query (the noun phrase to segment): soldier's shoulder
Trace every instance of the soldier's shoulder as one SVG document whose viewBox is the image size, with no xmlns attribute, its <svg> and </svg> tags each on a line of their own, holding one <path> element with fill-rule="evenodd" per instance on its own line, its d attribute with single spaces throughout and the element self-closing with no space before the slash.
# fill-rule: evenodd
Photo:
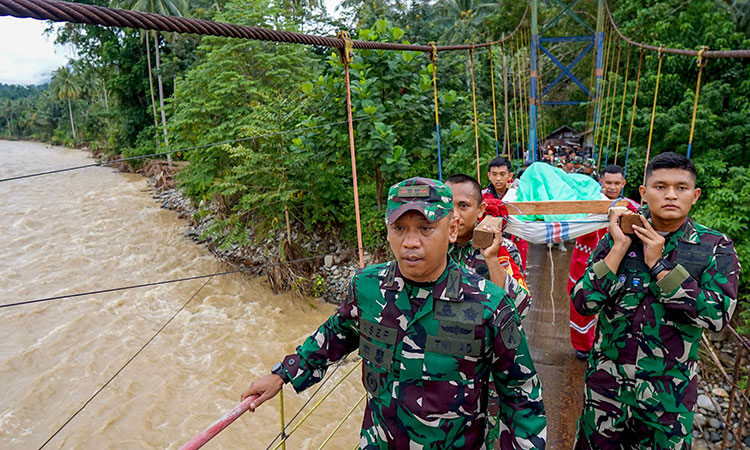
<svg viewBox="0 0 750 450">
<path fill-rule="evenodd" d="M 358 269 L 353 278 L 355 279 L 370 278 L 374 278 L 383 279 L 388 273 L 396 263 L 395 261 L 389 261 L 387 262 L 370 265 L 360 269 Z"/>
<path fill-rule="evenodd" d="M 371 280 L 380 282 L 387 277 L 389 272 L 394 272 L 395 276 L 396 261 L 389 261 L 383 263 L 370 265 L 357 270 L 357 271 L 352 278 L 352 282 L 358 286 L 362 286 L 362 283 L 367 280 Z"/>
<path fill-rule="evenodd" d="M 718 231 L 696 222 L 693 222 L 694 229 L 697 234 L 702 242 L 706 242 L 727 243 L 731 244 L 733 242 L 726 235 Z"/>
</svg>

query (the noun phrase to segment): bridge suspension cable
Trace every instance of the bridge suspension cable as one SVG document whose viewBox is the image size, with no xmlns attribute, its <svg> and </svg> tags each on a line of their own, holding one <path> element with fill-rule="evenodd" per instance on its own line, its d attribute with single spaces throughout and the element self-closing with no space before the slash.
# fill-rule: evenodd
<svg viewBox="0 0 750 450">
<path fill-rule="evenodd" d="M 121 27 L 148 30 L 228 37 L 335 48 L 341 50 L 347 45 L 341 38 L 321 36 L 258 27 L 237 25 L 206 20 L 171 16 L 54 0 L 0 0 L 0 15 L 84 24 Z M 352 48 L 359 49 L 431 52 L 433 48 L 429 45 L 409 44 L 351 40 Z M 474 44 L 448 45 L 437 46 L 437 51 L 454 51 L 485 47 L 502 42 L 502 40 Z M 521 20 L 515 30 L 503 39 L 510 39 L 519 29 L 528 11 L 528 6 Z"/>
<path fill-rule="evenodd" d="M 214 275 L 211 275 L 191 296 L 187 301 L 183 303 L 165 323 L 122 365 L 110 378 L 85 401 L 81 407 L 77 410 L 39 447 L 39 450 L 43 448 L 56 436 L 82 411 L 133 361 L 175 318 L 181 311 L 185 309 L 206 285 L 210 282 Z"/>
<path fill-rule="evenodd" d="M 286 265 L 309 261 L 323 258 L 326 255 L 315 255 L 315 256 L 280 262 L 220 272 L 173 279 L 132 285 L 104 289 L 92 291 L 61 295 L 11 303 L 4 304 L 0 305 L 0 309 L 57 300 L 107 293 L 139 288 L 163 285 L 213 277 L 248 272 Z"/>
<path fill-rule="evenodd" d="M 625 36 L 618 27 L 612 15 L 607 1 L 604 0 L 604 5 L 607 17 L 615 32 L 624 40 L 631 45 L 647 50 L 669 54 L 673 54 L 696 57 L 701 56 L 704 58 L 750 58 L 750 49 L 712 51 L 708 50 L 701 52 L 701 50 L 692 50 L 673 48 L 655 46 L 634 41 Z"/>
</svg>

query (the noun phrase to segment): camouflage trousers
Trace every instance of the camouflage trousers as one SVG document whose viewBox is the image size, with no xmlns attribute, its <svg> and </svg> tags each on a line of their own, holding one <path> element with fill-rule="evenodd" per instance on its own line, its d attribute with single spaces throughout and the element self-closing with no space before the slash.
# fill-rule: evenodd
<svg viewBox="0 0 750 450">
<path fill-rule="evenodd" d="M 574 448 L 580 450 L 640 449 L 644 450 L 691 449 L 693 413 L 653 412 L 627 405 L 599 394 L 586 387 L 583 410 L 577 425 L 577 436 Z"/>
</svg>

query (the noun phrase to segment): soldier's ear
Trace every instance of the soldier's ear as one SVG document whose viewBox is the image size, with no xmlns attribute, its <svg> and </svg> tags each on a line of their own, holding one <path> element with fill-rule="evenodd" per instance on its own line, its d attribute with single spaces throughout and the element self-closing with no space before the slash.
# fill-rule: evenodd
<svg viewBox="0 0 750 450">
<path fill-rule="evenodd" d="M 701 188 L 695 188 L 694 191 L 694 198 L 692 204 L 693 206 L 697 202 L 701 194 Z"/>
<path fill-rule="evenodd" d="M 459 226 L 459 218 L 457 214 L 450 213 L 449 220 L 449 243 L 455 243 L 457 239 Z"/>
</svg>

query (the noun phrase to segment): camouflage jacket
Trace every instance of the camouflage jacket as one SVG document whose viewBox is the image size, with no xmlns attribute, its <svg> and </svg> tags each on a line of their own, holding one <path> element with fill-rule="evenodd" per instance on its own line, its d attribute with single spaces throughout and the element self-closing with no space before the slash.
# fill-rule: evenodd
<svg viewBox="0 0 750 450">
<path fill-rule="evenodd" d="M 406 284 L 395 262 L 369 266 L 353 277 L 347 298 L 330 318 L 291 355 L 285 357 L 282 364 L 298 393 L 322 379 L 328 366 L 358 348 L 363 360 L 362 381 L 367 391 L 367 401 L 360 438 L 360 448 L 372 449 L 405 448 L 441 449 L 448 448 L 485 449 L 488 430 L 486 416 L 489 377 L 493 376 L 501 398 L 500 416 L 508 426 L 499 437 L 503 449 L 545 448 L 546 422 L 540 381 L 534 368 L 520 321 L 504 291 L 449 261 L 445 271 L 435 283 Z"/>
<path fill-rule="evenodd" d="M 627 404 L 652 411 L 688 412 L 693 410 L 697 397 L 697 368 L 698 352 L 703 328 L 718 332 L 728 323 L 735 308 L 740 268 L 732 242 L 722 234 L 697 224 L 689 218 L 679 230 L 667 235 L 663 255 L 677 266 L 658 282 L 654 279 L 644 261 L 642 243 L 635 238 L 615 275 L 603 260 L 611 248 L 612 240 L 607 234 L 594 249 L 587 271 L 574 287 L 573 300 L 576 310 L 583 315 L 599 314 L 596 338 L 585 377 L 586 384 L 594 391 Z"/>
<path fill-rule="evenodd" d="M 504 242 L 498 253 L 499 262 L 506 272 L 505 290 L 515 305 L 517 312 L 522 322 L 530 308 L 532 297 L 525 280 L 525 276 L 520 268 L 522 265 L 519 251 L 513 242 L 509 238 L 504 238 Z M 474 248 L 470 242 L 463 244 L 451 243 L 447 252 L 452 260 L 461 266 L 469 269 L 489 280 L 489 271 L 480 249 Z"/>
</svg>

